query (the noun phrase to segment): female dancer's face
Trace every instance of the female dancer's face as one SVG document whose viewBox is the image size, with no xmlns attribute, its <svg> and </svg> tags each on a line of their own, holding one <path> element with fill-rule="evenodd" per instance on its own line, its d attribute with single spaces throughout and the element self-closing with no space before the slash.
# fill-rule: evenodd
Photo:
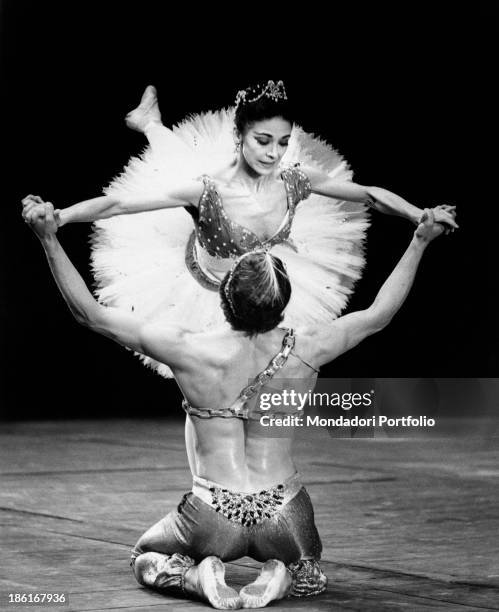
<svg viewBox="0 0 499 612">
<path fill-rule="evenodd" d="M 286 151 L 291 133 L 292 126 L 290 122 L 280 117 L 271 118 L 253 123 L 245 132 L 242 138 L 242 143 L 241 152 L 247 164 L 257 173 L 261 175 L 268 175 L 273 173 Z"/>
</svg>

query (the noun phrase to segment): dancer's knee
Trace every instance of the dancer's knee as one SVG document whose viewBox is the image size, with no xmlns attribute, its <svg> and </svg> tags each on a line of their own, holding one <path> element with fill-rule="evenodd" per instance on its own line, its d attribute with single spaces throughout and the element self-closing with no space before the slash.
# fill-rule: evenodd
<svg viewBox="0 0 499 612">
<path fill-rule="evenodd" d="M 302 559 L 295 563 L 291 563 L 288 567 L 292 577 L 292 585 L 289 595 L 296 597 L 303 597 L 316 595 L 321 593 L 326 590 L 327 584 L 327 577 L 321 569 L 319 562 L 314 559 Z"/>
<path fill-rule="evenodd" d="M 151 541 L 149 534 L 152 528 L 141 536 L 135 545 L 131 550 L 130 565 L 135 573 L 135 566 L 138 558 L 146 554 L 151 553 L 157 553 L 158 551 L 154 549 L 154 547 L 150 545 Z M 154 557 L 145 557 L 145 559 L 151 559 Z M 165 553 L 163 551 L 162 555 L 163 557 Z"/>
<path fill-rule="evenodd" d="M 142 549 L 139 545 L 140 540 L 131 550 L 130 562 L 130 566 L 134 572 L 135 574 L 135 566 L 137 558 L 146 552 L 146 551 Z"/>
</svg>

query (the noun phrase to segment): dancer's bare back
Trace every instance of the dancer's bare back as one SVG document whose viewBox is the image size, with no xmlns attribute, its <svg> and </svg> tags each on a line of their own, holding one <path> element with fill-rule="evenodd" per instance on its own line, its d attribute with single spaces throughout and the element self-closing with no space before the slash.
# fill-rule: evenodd
<svg viewBox="0 0 499 612">
<path fill-rule="evenodd" d="M 230 490 L 255 491 L 285 480 L 296 471 L 291 455 L 293 427 L 286 428 L 262 426 L 260 416 L 273 414 L 266 404 L 262 406 L 259 393 L 247 403 L 251 418 L 247 420 L 239 418 L 205 418 L 187 414 L 186 423 L 186 442 L 190 466 L 194 475 L 223 484 Z M 181 342 L 187 359 L 176 367 L 172 366 L 176 380 L 189 404 L 209 416 L 210 410 L 230 407 L 241 392 L 281 349 L 285 329 L 278 328 L 267 334 L 251 339 L 241 333 L 234 338 L 234 332 L 222 328 L 209 332 L 192 333 L 186 331 Z M 286 363 L 271 382 L 261 389 L 261 393 L 273 393 L 286 389 L 303 393 L 314 388 L 318 373 L 300 359 L 309 362 L 312 352 L 308 339 L 297 335 L 295 345 Z M 154 342 L 157 347 L 161 345 L 160 331 L 156 330 Z M 293 414 L 294 408 L 289 406 L 286 411 Z"/>
</svg>

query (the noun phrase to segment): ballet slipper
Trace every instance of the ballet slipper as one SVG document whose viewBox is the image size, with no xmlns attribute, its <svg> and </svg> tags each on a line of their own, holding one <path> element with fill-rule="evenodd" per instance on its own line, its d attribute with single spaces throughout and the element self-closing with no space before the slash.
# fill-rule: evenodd
<svg viewBox="0 0 499 612">
<path fill-rule="evenodd" d="M 225 567 L 222 561 L 213 555 L 204 559 L 196 566 L 189 569 L 185 575 L 184 586 L 186 593 L 194 594 L 207 601 L 216 609 L 237 609 L 241 607 L 241 600 L 239 594 L 225 583 Z"/>
<path fill-rule="evenodd" d="M 242 601 L 243 608 L 260 608 L 264 607 L 273 600 L 281 599 L 287 595 L 290 589 L 292 580 L 290 575 L 282 561 L 273 559 L 266 562 L 262 567 L 260 573 L 255 581 L 242 588 L 239 594 Z"/>
</svg>

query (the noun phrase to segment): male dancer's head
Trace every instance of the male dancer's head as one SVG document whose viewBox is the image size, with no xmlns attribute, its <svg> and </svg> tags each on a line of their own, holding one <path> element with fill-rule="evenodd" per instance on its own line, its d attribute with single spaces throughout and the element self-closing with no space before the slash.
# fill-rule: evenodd
<svg viewBox="0 0 499 612">
<path fill-rule="evenodd" d="M 251 336 L 269 331 L 275 328 L 283 320 L 283 312 L 289 301 L 291 294 L 291 286 L 286 270 L 282 261 L 265 250 L 257 250 L 245 254 L 236 260 L 232 268 L 225 276 L 220 287 L 220 293 L 222 308 L 227 321 L 235 331 L 242 331 Z"/>
</svg>

